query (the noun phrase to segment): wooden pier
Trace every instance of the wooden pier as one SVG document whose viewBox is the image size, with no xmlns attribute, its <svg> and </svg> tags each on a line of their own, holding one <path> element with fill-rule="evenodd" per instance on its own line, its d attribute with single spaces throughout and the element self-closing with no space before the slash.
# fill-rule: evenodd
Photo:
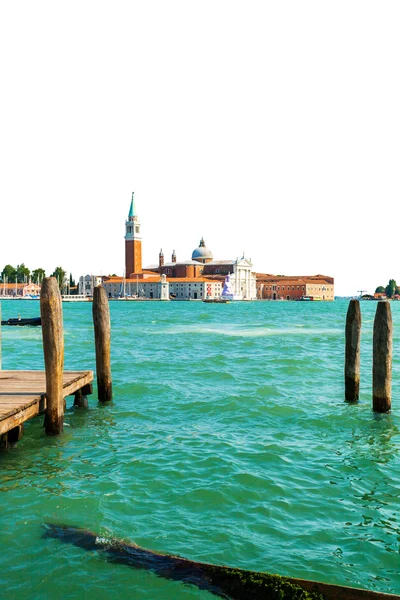
<svg viewBox="0 0 400 600">
<path fill-rule="evenodd" d="M 93 371 L 64 371 L 64 342 L 61 297 L 57 281 L 54 277 L 44 278 L 42 285 L 40 301 L 41 318 L 45 371 L 32 370 L 26 371 L 2 370 L 0 365 L 0 447 L 7 447 L 21 439 L 24 421 L 45 412 L 44 428 L 47 435 L 59 435 L 63 430 L 64 415 L 66 404 L 65 397 L 75 395 L 74 406 L 84 408 L 88 406 L 87 395 L 92 393 Z M 95 338 L 98 399 L 103 402 L 112 400 L 112 387 L 110 363 L 110 318 L 108 301 L 104 288 L 98 285 L 94 290 L 93 309 L 93 317 Z"/>
<path fill-rule="evenodd" d="M 0 372 L 0 439 L 3 443 L 19 441 L 21 434 L 21 425 L 30 418 L 45 412 L 47 407 L 46 398 L 46 376 L 45 371 L 19 371 L 7 370 Z M 63 399 L 73 394 L 76 398 L 92 393 L 93 371 L 64 371 L 63 376 Z M 4 438 L 8 433 L 8 439 Z"/>
</svg>

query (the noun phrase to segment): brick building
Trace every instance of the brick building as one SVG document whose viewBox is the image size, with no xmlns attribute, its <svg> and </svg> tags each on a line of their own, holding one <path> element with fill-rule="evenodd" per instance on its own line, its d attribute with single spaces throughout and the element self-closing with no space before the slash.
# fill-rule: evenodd
<svg viewBox="0 0 400 600">
<path fill-rule="evenodd" d="M 257 283 L 257 299 L 280 300 L 298 300 L 305 297 L 310 299 L 321 300 L 334 300 L 334 278 L 320 274 L 312 276 L 285 276 L 256 273 Z"/>
</svg>

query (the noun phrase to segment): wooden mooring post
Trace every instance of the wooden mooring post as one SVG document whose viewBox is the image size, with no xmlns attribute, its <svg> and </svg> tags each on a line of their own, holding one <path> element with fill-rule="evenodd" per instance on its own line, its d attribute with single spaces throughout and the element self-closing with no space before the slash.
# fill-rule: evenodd
<svg viewBox="0 0 400 600">
<path fill-rule="evenodd" d="M 360 376 L 360 348 L 361 326 L 361 313 L 359 300 L 352 299 L 349 304 L 346 320 L 345 341 L 346 341 L 345 350 L 345 400 L 351 402 L 357 401 L 359 398 Z"/>
<path fill-rule="evenodd" d="M 391 307 L 389 302 L 378 302 L 374 321 L 373 334 L 373 411 L 384 413 L 391 411 L 391 390 L 392 368 L 392 353 L 393 331 Z"/>
<path fill-rule="evenodd" d="M 96 357 L 96 366 L 98 393 L 98 401 L 108 401 L 112 399 L 112 384 L 110 360 L 111 335 L 109 303 L 105 289 L 102 285 L 98 285 L 94 289 L 92 312 L 94 325 Z"/>
<path fill-rule="evenodd" d="M 2 332 L 1 325 L 2 309 L 2 305 L 0 301 L 0 371 L 2 367 Z"/>
<path fill-rule="evenodd" d="M 45 430 L 47 435 L 58 435 L 63 431 L 64 409 L 63 382 L 64 354 L 64 342 L 61 297 L 56 277 L 48 277 L 43 280 L 40 297 L 40 305 L 46 381 L 46 398 L 47 406 L 45 420 Z"/>
</svg>

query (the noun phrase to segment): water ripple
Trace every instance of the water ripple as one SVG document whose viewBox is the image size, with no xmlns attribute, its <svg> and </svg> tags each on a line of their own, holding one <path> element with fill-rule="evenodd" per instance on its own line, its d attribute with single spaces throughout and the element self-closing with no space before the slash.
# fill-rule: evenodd
<svg viewBox="0 0 400 600">
<path fill-rule="evenodd" d="M 55 581 L 65 597 L 125 598 L 128 594 L 141 599 L 212 598 L 209 593 L 114 564 L 105 564 L 103 557 L 41 538 L 41 524 L 48 520 L 66 522 L 132 541 L 149 548 L 203 560 L 400 594 L 398 563 L 400 532 L 398 501 L 400 490 L 400 420 L 396 409 L 400 376 L 400 340 L 394 340 L 393 383 L 393 414 L 375 416 L 371 410 L 371 350 L 374 303 L 363 303 L 362 370 L 361 403 L 350 406 L 343 401 L 343 336 L 347 301 L 331 303 L 233 303 L 220 311 L 205 310 L 203 303 L 111 303 L 114 402 L 104 407 L 92 399 L 88 410 L 74 410 L 69 398 L 63 437 L 45 438 L 41 417 L 30 422 L 19 445 L 0 454 L 1 537 L 5 552 L 0 577 L 3 588 L 23 599 L 49 597 Z M 94 346 L 90 307 L 76 306 L 64 310 L 67 368 L 94 368 Z M 3 368 L 42 368 L 41 337 L 36 329 L 3 333 Z M 400 320 L 400 306 L 392 304 L 395 324 Z M 4 303 L 3 318 L 11 315 Z"/>
</svg>

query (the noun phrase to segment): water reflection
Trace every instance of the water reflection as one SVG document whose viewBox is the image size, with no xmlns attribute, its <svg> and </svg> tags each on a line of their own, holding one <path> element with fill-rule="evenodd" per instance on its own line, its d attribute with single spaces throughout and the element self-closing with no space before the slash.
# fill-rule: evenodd
<svg viewBox="0 0 400 600">
<path fill-rule="evenodd" d="M 399 490 L 391 469 L 391 462 L 395 464 L 399 453 L 398 443 L 399 429 L 392 414 L 381 414 L 371 413 L 371 418 L 353 427 L 346 440 L 342 454 L 343 471 L 347 472 L 349 497 L 345 501 L 355 514 L 354 521 L 345 523 L 346 530 L 357 543 L 368 543 L 368 552 L 373 555 L 375 548 L 380 547 L 390 553 L 399 553 L 399 542 L 400 526 L 398 518 L 397 509 Z"/>
<path fill-rule="evenodd" d="M 398 444 L 392 438 L 399 435 L 399 427 L 394 423 L 393 415 L 389 414 L 384 414 L 372 413 L 370 421 L 364 421 L 357 426 L 352 428 L 349 439 L 345 443 L 347 448 L 351 451 L 347 458 L 352 461 L 357 461 L 361 459 L 366 459 L 376 463 L 388 463 L 399 454 Z"/>
</svg>

